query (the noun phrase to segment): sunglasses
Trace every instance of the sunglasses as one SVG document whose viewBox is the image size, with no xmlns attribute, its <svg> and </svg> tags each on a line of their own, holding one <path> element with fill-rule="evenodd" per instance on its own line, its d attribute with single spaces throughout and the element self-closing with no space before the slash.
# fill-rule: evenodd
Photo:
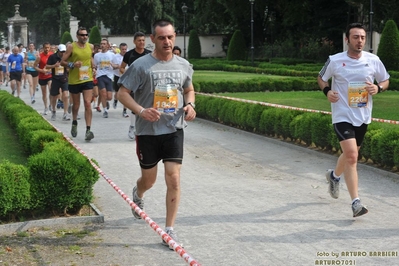
<svg viewBox="0 0 399 266">
<path fill-rule="evenodd" d="M 77 34 L 82 37 L 87 36 L 89 35 L 87 34 Z"/>
</svg>

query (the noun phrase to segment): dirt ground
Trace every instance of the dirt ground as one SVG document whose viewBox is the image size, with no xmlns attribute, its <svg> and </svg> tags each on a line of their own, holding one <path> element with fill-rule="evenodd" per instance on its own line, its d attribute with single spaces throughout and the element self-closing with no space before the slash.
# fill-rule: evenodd
<svg viewBox="0 0 399 266">
<path fill-rule="evenodd" d="M 102 243 L 103 239 L 99 238 L 96 232 L 102 228 L 103 224 L 99 224 L 75 225 L 68 225 L 45 227 L 32 228 L 27 231 L 0 236 L 0 266 L 23 265 L 81 265 L 80 261 L 85 257 L 93 257 L 97 250 L 98 244 Z"/>
<path fill-rule="evenodd" d="M 55 225 L 41 227 L 34 227 L 27 230 L 21 230 L 20 232 L 8 233 L 2 233 L 0 236 L 0 266 L 23 265 L 82 265 L 78 262 L 85 256 L 94 256 L 94 252 L 96 248 L 96 244 L 101 243 L 102 239 L 98 237 L 96 233 L 99 229 L 103 228 L 103 224 L 89 223 L 85 224 Z M 96 213 L 90 206 L 84 206 L 79 213 L 70 216 L 70 217 L 85 216 L 92 216 Z M 44 218 L 57 218 L 47 214 Z"/>
</svg>

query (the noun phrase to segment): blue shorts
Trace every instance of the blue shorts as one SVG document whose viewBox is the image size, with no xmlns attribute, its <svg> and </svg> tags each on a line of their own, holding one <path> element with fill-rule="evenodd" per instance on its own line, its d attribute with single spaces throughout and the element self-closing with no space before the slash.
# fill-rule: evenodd
<svg viewBox="0 0 399 266">
<path fill-rule="evenodd" d="M 98 76 L 97 81 L 99 90 L 106 89 L 106 91 L 111 92 L 113 91 L 113 83 L 111 79 L 108 76 L 104 75 L 99 77 Z"/>
</svg>

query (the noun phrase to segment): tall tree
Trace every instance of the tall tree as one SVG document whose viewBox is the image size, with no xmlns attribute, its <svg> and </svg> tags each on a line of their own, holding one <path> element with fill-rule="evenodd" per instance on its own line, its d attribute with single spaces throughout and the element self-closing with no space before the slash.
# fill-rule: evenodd
<svg viewBox="0 0 399 266">
<path fill-rule="evenodd" d="M 69 42 L 73 42 L 72 36 L 71 36 L 70 32 L 66 31 L 67 32 L 64 32 L 61 38 L 61 42 L 59 43 L 64 44 L 65 44 Z"/>
<path fill-rule="evenodd" d="M 378 49 L 377 55 L 378 55 L 388 71 L 393 70 L 397 71 L 399 68 L 399 34 L 397 24 L 392 20 L 387 20 L 386 24 L 382 33 L 381 38 Z"/>
<path fill-rule="evenodd" d="M 247 51 L 243 34 L 242 34 L 241 30 L 236 30 L 231 39 L 228 50 L 227 57 L 228 60 L 246 60 L 247 56 L 248 55 L 246 51 Z"/>
<path fill-rule="evenodd" d="M 98 27 L 96 26 L 95 26 L 91 28 L 90 32 L 89 43 L 94 44 L 100 44 L 101 42 L 101 34 Z"/>
<path fill-rule="evenodd" d="M 68 8 L 68 4 L 67 0 L 63 0 L 62 4 L 60 6 L 60 33 L 69 32 L 70 32 L 70 16 Z"/>
<path fill-rule="evenodd" d="M 193 29 L 193 30 L 190 31 L 189 37 L 188 54 L 188 58 L 191 59 L 200 59 L 201 57 L 201 46 L 199 38 L 197 31 Z"/>
</svg>

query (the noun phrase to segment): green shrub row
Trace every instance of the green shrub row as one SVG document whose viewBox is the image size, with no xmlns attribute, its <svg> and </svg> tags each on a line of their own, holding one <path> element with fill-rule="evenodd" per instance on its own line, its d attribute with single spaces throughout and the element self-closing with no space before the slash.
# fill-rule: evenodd
<svg viewBox="0 0 399 266">
<path fill-rule="evenodd" d="M 100 176 L 84 155 L 81 154 L 65 140 L 62 134 L 58 132 L 36 111 L 19 99 L 4 91 L 0 91 L 0 111 L 4 113 L 10 124 L 15 130 L 23 147 L 29 156 L 27 165 L 17 165 L 6 161 L 0 162 L 0 220 L 18 217 L 22 218 L 28 213 L 32 214 L 45 212 L 58 214 L 78 211 L 82 207 L 89 204 L 92 199 L 92 187 Z"/>
<path fill-rule="evenodd" d="M 196 92 L 211 93 L 234 92 L 247 92 L 270 91 L 301 91 L 320 90 L 316 81 L 316 79 L 294 78 L 286 79 L 275 79 L 272 78 L 268 79 L 260 79 L 258 80 L 254 79 L 250 80 L 234 81 L 235 82 L 229 81 L 211 82 L 203 81 L 194 83 Z"/>
<path fill-rule="evenodd" d="M 193 65 L 195 70 L 206 70 L 221 71 L 236 72 L 253 73 L 274 75 L 296 77 L 298 77 L 291 82 L 295 85 L 291 86 L 288 85 L 289 90 L 299 90 L 301 91 L 319 89 L 316 79 L 323 65 L 317 64 L 305 64 L 289 65 L 269 63 L 258 63 L 254 66 L 248 65 L 248 61 L 228 61 L 221 59 L 208 59 L 206 60 L 194 60 L 190 61 Z M 391 75 L 389 89 L 392 90 L 399 90 L 399 71 L 389 71 L 390 75 Z M 276 83 L 278 90 L 286 91 L 287 82 L 283 80 L 271 80 L 266 83 Z M 234 89 L 234 91 L 262 91 L 262 87 L 256 86 L 250 90 Z M 229 87 L 222 89 L 217 89 L 220 91 L 233 92 Z M 244 81 L 241 83 L 257 83 L 250 80 L 246 82 Z M 249 84 L 245 89 L 252 86 Z M 201 87 L 201 91 L 204 92 L 203 87 Z M 272 85 L 272 90 L 276 90 Z"/>
<path fill-rule="evenodd" d="M 293 110 L 276 108 L 253 103 L 248 103 L 221 98 L 197 94 L 196 99 L 196 108 L 197 116 L 203 118 L 245 130 L 298 143 L 305 145 L 319 148 L 327 151 L 336 152 L 340 151 L 340 145 L 332 126 L 331 121 L 331 116 L 327 114 L 306 112 Z M 383 124 L 374 122 L 369 125 L 369 129 L 366 135 L 360 151 L 359 159 L 373 160 L 372 162 L 382 167 L 392 168 L 393 167 L 399 168 L 399 129 L 385 129 Z"/>
</svg>

